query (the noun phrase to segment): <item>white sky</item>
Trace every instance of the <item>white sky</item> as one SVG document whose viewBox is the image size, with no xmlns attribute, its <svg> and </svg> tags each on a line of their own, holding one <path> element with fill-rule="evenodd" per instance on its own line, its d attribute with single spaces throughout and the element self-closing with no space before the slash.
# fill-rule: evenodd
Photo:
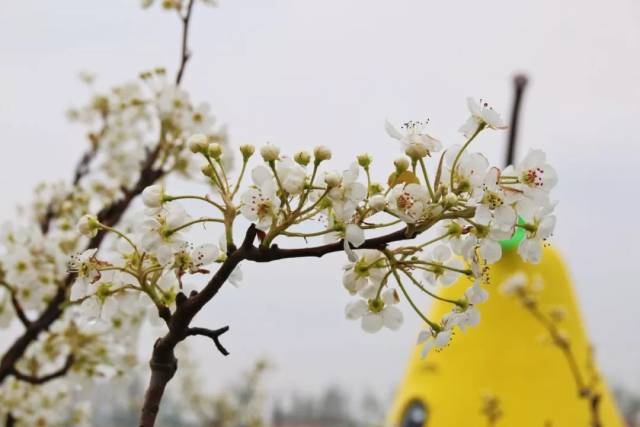
<svg viewBox="0 0 640 427">
<path fill-rule="evenodd" d="M 399 154 L 382 129 L 385 116 L 399 120 L 431 118 L 431 132 L 449 144 L 461 140 L 456 130 L 466 117 L 465 97 L 486 97 L 506 116 L 510 105 L 512 72 L 524 69 L 532 78 L 525 105 L 520 147 L 544 148 L 562 177 L 555 197 L 561 201 L 555 242 L 571 264 L 583 310 L 604 372 L 614 381 L 634 388 L 640 383 L 640 355 L 637 265 L 639 230 L 617 212 L 634 215 L 637 211 L 639 121 L 640 111 L 640 5 L 632 0 L 590 0 L 488 1 L 369 0 L 223 0 L 217 9 L 196 7 L 192 37 L 193 58 L 184 80 L 194 99 L 209 101 L 220 120 L 228 123 L 233 144 L 273 141 L 289 152 L 323 143 L 333 148 L 336 166 L 346 166 L 354 155 L 366 150 L 381 162 Z M 67 106 L 85 101 L 85 91 L 75 78 L 78 69 L 97 71 L 104 86 L 135 78 L 139 71 L 160 65 L 175 68 L 178 55 L 178 25 L 175 16 L 158 11 L 141 11 L 136 0 L 86 1 L 0 1 L 0 183 L 3 197 L 0 220 L 11 218 L 14 204 L 28 200 L 33 186 L 40 180 L 67 178 L 85 142 L 80 128 L 66 123 L 63 113 Z M 224 339 L 233 355 L 224 360 L 212 353 L 208 341 L 194 344 L 209 376 L 217 382 L 231 378 L 260 355 L 269 355 L 280 367 L 273 379 L 276 388 L 312 390 L 332 382 L 386 388 L 400 377 L 419 322 L 406 310 L 406 325 L 398 332 L 367 335 L 343 319 L 343 308 L 348 299 L 340 284 L 341 255 L 322 259 L 245 267 L 245 285 L 240 290 L 228 287 L 198 320 L 213 327 L 230 323 L 232 330 Z M 502 162 L 503 135 L 482 138 L 475 147 L 490 154 L 496 163 Z"/>
</svg>

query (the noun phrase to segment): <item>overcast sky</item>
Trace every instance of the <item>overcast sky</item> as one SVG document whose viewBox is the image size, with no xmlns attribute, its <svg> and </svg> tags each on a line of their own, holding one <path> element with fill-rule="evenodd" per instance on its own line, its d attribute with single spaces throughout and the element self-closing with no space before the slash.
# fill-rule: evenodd
<svg viewBox="0 0 640 427">
<path fill-rule="evenodd" d="M 639 291 L 637 274 L 639 229 L 632 222 L 637 211 L 640 102 L 640 5 L 634 0 L 459 1 L 405 0 L 222 0 L 218 9 L 196 7 L 192 38 L 193 57 L 183 82 L 195 99 L 209 101 L 218 118 L 229 125 L 232 144 L 275 142 L 288 152 L 324 143 L 334 149 L 335 164 L 341 167 L 360 152 L 367 151 L 380 161 L 399 154 L 383 130 L 384 117 L 400 120 L 431 118 L 431 132 L 450 145 L 462 138 L 455 132 L 466 117 L 465 97 L 487 97 L 506 117 L 511 98 L 511 77 L 514 71 L 526 71 L 532 79 L 524 110 L 520 147 L 544 148 L 561 176 L 557 191 L 559 223 L 553 241 L 570 263 L 582 307 L 602 368 L 612 381 L 632 387 L 640 385 Z M 135 78 L 139 71 L 162 65 L 174 70 L 178 59 L 178 22 L 172 14 L 140 10 L 136 0 L 0 1 L 0 185 L 3 197 L 0 220 L 11 218 L 15 203 L 27 201 L 35 184 L 42 180 L 67 179 L 85 142 L 80 127 L 66 123 L 63 112 L 68 106 L 82 102 L 86 93 L 75 77 L 79 69 L 95 71 L 104 87 Z M 224 338 L 233 356 L 222 361 L 206 341 L 195 343 L 196 353 L 215 382 L 231 378 L 259 356 L 270 355 L 279 368 L 273 379 L 275 387 L 312 390 L 335 381 L 357 387 L 387 387 L 399 379 L 418 328 L 418 320 L 405 310 L 407 320 L 401 331 L 367 335 L 343 318 L 343 308 L 348 299 L 340 283 L 342 255 L 321 259 L 245 267 L 245 285 L 240 289 L 228 287 L 198 320 L 211 326 L 230 324 L 233 330 Z M 501 163 L 504 138 L 497 134 L 480 140 L 477 147 Z"/>
</svg>

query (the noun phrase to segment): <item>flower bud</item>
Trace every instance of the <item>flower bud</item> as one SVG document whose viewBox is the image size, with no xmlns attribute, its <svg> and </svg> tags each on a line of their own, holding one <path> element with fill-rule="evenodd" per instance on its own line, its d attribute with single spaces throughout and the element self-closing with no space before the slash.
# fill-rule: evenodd
<svg viewBox="0 0 640 427">
<path fill-rule="evenodd" d="M 201 168 L 201 173 L 207 177 L 209 178 L 213 178 L 214 174 L 214 172 L 212 166 L 209 164 L 204 164 Z"/>
<path fill-rule="evenodd" d="M 277 146 L 276 146 L 269 143 L 265 145 L 263 145 L 260 149 L 260 151 L 261 155 L 266 162 L 271 162 L 275 161 L 279 158 L 280 150 Z"/>
<path fill-rule="evenodd" d="M 376 194 L 376 195 L 370 197 L 369 200 L 369 205 L 374 211 L 378 212 L 384 210 L 386 206 L 386 201 L 384 196 L 380 194 Z"/>
<path fill-rule="evenodd" d="M 416 143 L 411 143 L 405 150 L 405 154 L 413 160 L 418 160 L 427 156 L 429 152 L 425 145 Z"/>
<path fill-rule="evenodd" d="M 328 147 L 321 145 L 320 146 L 316 146 L 313 151 L 314 157 L 316 162 L 319 163 L 323 161 L 331 159 L 332 155 L 331 151 Z"/>
<path fill-rule="evenodd" d="M 244 144 L 239 147 L 241 153 L 245 161 L 251 157 L 254 154 L 255 150 L 255 146 L 254 146 L 250 144 Z"/>
<path fill-rule="evenodd" d="M 410 166 L 409 162 L 407 158 L 403 157 L 399 158 L 394 161 L 394 165 L 396 168 L 396 172 L 399 174 L 408 170 L 409 166 Z"/>
<path fill-rule="evenodd" d="M 371 183 L 370 188 L 370 192 L 371 194 L 375 194 L 382 193 L 384 190 L 384 188 L 382 184 L 378 183 Z"/>
<path fill-rule="evenodd" d="M 77 227 L 78 231 L 83 235 L 89 237 L 94 237 L 97 233 L 101 226 L 100 222 L 98 220 L 94 215 L 86 215 L 82 216 L 78 222 Z"/>
<path fill-rule="evenodd" d="M 367 153 L 363 153 L 363 154 L 357 156 L 357 161 L 359 165 L 365 169 L 366 169 L 370 166 L 372 161 L 372 157 Z"/>
<path fill-rule="evenodd" d="M 455 194 L 451 193 L 448 193 L 444 198 L 444 204 L 446 208 L 450 208 L 456 206 L 458 202 L 458 198 Z"/>
<path fill-rule="evenodd" d="M 294 160 L 299 164 L 303 166 L 307 166 L 309 164 L 310 160 L 310 155 L 308 152 L 304 151 L 299 151 L 301 152 L 297 152 L 294 156 Z"/>
<path fill-rule="evenodd" d="M 219 159 L 222 153 L 222 148 L 220 144 L 218 143 L 210 143 L 208 146 L 207 151 L 209 156 L 215 159 Z"/>
<path fill-rule="evenodd" d="M 342 179 L 341 175 L 337 172 L 335 171 L 331 171 L 333 172 L 328 172 L 325 174 L 324 181 L 329 188 L 332 188 L 337 186 L 340 185 Z"/>
<path fill-rule="evenodd" d="M 157 208 L 161 207 L 164 201 L 164 188 L 160 185 L 156 184 L 145 188 L 142 193 L 142 198 L 143 202 L 147 207 L 152 208 Z"/>
<path fill-rule="evenodd" d="M 208 139 L 206 135 L 202 134 L 193 134 L 188 140 L 188 145 L 190 149 L 193 153 L 202 153 L 206 152 L 208 144 Z"/>
</svg>

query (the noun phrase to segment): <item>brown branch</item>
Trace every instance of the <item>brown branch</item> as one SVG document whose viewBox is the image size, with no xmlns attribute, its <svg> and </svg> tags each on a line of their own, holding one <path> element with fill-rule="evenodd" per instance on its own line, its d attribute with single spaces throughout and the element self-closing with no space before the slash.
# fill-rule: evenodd
<svg viewBox="0 0 640 427">
<path fill-rule="evenodd" d="M 225 356 L 229 356 L 229 353 L 223 345 L 219 341 L 220 336 L 228 331 L 230 327 L 226 326 L 225 327 L 214 330 L 198 327 L 189 328 L 186 333 L 190 336 L 194 336 L 198 335 L 205 336 L 211 339 L 214 343 L 219 352 Z"/>
<path fill-rule="evenodd" d="M 190 328 L 189 324 L 195 316 L 217 293 L 240 262 L 246 260 L 257 262 L 267 262 L 283 259 L 305 257 L 321 257 L 327 254 L 344 250 L 343 241 L 314 247 L 282 249 L 275 245 L 267 248 L 258 248 L 253 245 L 258 231 L 253 223 L 247 230 L 245 237 L 240 247 L 230 252 L 227 258 L 202 290 L 187 297 L 183 295 L 168 322 L 169 331 L 155 343 L 150 362 L 151 376 L 141 414 L 139 427 L 153 427 L 166 385 L 172 378 L 177 366 L 174 350 L 176 345 L 188 336 L 197 335 L 209 336 L 216 341 L 211 332 L 217 337 L 226 330 L 211 331 L 200 328 Z M 382 236 L 367 239 L 359 248 L 366 249 L 384 249 L 389 243 L 411 239 L 430 228 L 440 220 L 457 217 L 472 217 L 476 209 L 470 208 L 462 211 L 450 212 L 430 220 L 416 228 L 406 227 Z"/>
<path fill-rule="evenodd" d="M 511 120 L 508 137 L 508 142 L 507 151 L 505 159 L 505 166 L 513 164 L 515 157 L 515 152 L 517 139 L 517 135 L 520 113 L 520 109 L 524 92 L 528 81 L 526 75 L 522 74 L 518 74 L 513 78 L 514 88 L 514 98 L 512 107 Z"/>
<path fill-rule="evenodd" d="M 17 420 L 16 419 L 10 411 L 9 413 L 7 413 L 5 420 L 5 427 L 15 427 L 16 422 Z"/>
<path fill-rule="evenodd" d="M 185 15 L 181 17 L 183 25 L 182 37 L 181 46 L 181 56 L 180 65 L 176 77 L 176 85 L 180 85 L 186 65 L 192 54 L 188 47 L 188 40 L 190 19 L 191 19 L 194 0 L 189 0 L 189 1 Z"/>
<path fill-rule="evenodd" d="M 74 356 L 71 354 L 67 356 L 67 357 L 63 366 L 60 368 L 48 374 L 40 376 L 36 376 L 23 373 L 18 370 L 19 369 L 14 368 L 13 373 L 14 377 L 22 381 L 32 384 L 36 385 L 43 384 L 50 381 L 63 376 L 69 371 L 72 366 L 74 362 Z"/>
<path fill-rule="evenodd" d="M 27 328 L 31 325 L 31 321 L 26 314 L 21 304 L 17 298 L 14 292 L 11 292 L 11 301 L 15 312 L 18 318 L 23 325 Z"/>
</svg>

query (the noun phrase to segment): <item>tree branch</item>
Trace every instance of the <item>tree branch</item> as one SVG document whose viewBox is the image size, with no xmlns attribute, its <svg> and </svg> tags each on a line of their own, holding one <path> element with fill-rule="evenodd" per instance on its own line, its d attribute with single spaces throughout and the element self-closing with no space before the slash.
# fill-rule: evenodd
<svg viewBox="0 0 640 427">
<path fill-rule="evenodd" d="M 181 60 L 179 68 L 176 77 L 176 85 L 180 85 L 186 65 L 191 56 L 191 52 L 189 51 L 188 44 L 189 26 L 193 8 L 194 0 L 189 0 L 187 7 L 186 14 L 183 16 L 181 18 L 183 25 L 182 39 L 181 46 Z"/>
<path fill-rule="evenodd" d="M 20 380 L 28 383 L 37 385 L 39 384 L 43 384 L 52 380 L 64 376 L 69 371 L 72 366 L 74 362 L 74 358 L 73 354 L 67 355 L 67 357 L 63 366 L 60 368 L 46 375 L 40 376 L 36 376 L 23 373 L 14 368 L 13 373 L 14 377 Z"/>
<path fill-rule="evenodd" d="M 30 319 L 28 318 L 14 292 L 11 292 L 11 301 L 15 312 L 20 321 L 26 328 L 30 327 L 31 323 Z"/>
<path fill-rule="evenodd" d="M 514 88 L 514 99 L 512 108 L 511 121 L 508 138 L 508 145 L 505 160 L 505 166 L 511 165 L 514 161 L 517 138 L 517 133 L 519 121 L 520 111 L 523 95 L 525 89 L 528 81 L 527 77 L 523 74 L 518 74 L 513 78 Z"/>
<path fill-rule="evenodd" d="M 186 331 L 188 336 L 194 336 L 198 335 L 205 336 L 213 340 L 214 343 L 219 352 L 225 356 L 229 356 L 229 353 L 224 346 L 220 343 L 219 338 L 222 334 L 226 333 L 230 327 L 226 326 L 215 330 L 205 328 L 197 327 L 190 328 Z"/>
</svg>

